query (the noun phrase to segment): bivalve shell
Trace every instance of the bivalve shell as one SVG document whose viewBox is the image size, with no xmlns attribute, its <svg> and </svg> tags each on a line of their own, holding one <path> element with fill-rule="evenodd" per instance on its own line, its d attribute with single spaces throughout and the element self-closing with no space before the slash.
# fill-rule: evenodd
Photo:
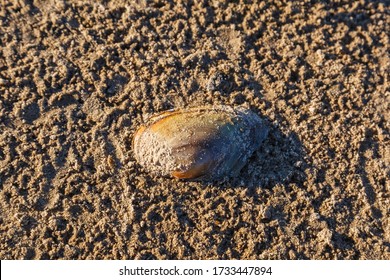
<svg viewBox="0 0 390 280">
<path fill-rule="evenodd" d="M 268 133 L 268 129 L 263 120 L 251 111 L 243 108 L 234 108 L 226 106 L 218 106 L 214 107 L 201 107 L 168 111 L 156 115 L 138 129 L 133 138 L 133 148 L 137 161 L 148 170 L 161 176 L 169 175 L 181 179 L 191 179 L 214 180 L 237 175 L 254 151 L 258 149 L 261 143 L 266 137 Z"/>
</svg>

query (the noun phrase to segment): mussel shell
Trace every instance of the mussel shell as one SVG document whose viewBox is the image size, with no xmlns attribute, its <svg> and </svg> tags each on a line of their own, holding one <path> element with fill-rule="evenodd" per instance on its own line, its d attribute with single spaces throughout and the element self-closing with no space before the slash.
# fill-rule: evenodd
<svg viewBox="0 0 390 280">
<path fill-rule="evenodd" d="M 162 176 L 168 175 L 182 179 L 218 180 L 224 177 L 237 175 L 249 158 L 267 136 L 268 129 L 263 120 L 249 110 L 242 108 L 234 108 L 226 106 L 215 106 L 213 107 L 201 107 L 168 111 L 164 112 L 152 117 L 149 121 L 138 129 L 133 138 L 133 148 L 137 161 L 148 170 Z"/>
</svg>

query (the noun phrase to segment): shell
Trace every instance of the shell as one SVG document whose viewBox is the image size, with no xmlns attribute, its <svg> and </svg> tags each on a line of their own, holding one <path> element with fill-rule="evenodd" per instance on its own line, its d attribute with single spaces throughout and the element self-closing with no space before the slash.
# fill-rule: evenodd
<svg viewBox="0 0 390 280">
<path fill-rule="evenodd" d="M 201 107 L 168 111 L 164 112 L 152 117 L 148 122 L 140 127 L 136 132 L 133 139 L 133 148 L 137 161 L 148 170 L 161 176 L 169 175 L 181 179 L 217 180 L 225 177 L 237 175 L 254 151 L 258 149 L 261 143 L 267 137 L 268 129 L 263 120 L 251 111 L 241 108 L 233 108 L 226 106 L 219 106 L 215 107 Z"/>
</svg>

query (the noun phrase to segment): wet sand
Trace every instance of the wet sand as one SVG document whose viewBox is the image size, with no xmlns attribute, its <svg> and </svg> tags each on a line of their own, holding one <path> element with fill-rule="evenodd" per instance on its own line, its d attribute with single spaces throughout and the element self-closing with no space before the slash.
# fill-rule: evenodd
<svg viewBox="0 0 390 280">
<path fill-rule="evenodd" d="M 0 259 L 390 259 L 390 216 L 389 55 L 390 13 L 385 1 L 301 1 L 234 1 L 227 3 L 212 1 L 5 1 L 0 6 Z M 269 135 L 236 178 L 215 182 L 193 182 L 153 176 L 136 162 L 132 148 L 132 134 L 151 114 L 170 109 L 220 104 L 249 108 L 269 123 Z"/>
</svg>

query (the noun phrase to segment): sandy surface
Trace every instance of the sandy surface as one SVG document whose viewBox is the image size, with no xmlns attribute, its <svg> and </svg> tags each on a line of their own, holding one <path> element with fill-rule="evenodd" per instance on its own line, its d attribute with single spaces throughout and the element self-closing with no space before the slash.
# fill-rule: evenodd
<svg viewBox="0 0 390 280">
<path fill-rule="evenodd" d="M 214 1 L 56 1 L 2 0 L 0 9 L 0 259 L 390 259 L 390 217 L 389 56 L 390 13 L 385 1 L 301 1 L 296 4 L 286 1 L 244 1 L 240 4 Z M 270 134 L 259 150 L 253 155 L 238 177 L 222 182 L 206 183 L 181 181 L 150 176 L 135 160 L 131 145 L 132 134 L 149 115 L 168 109 L 213 104 L 248 107 L 269 122 Z"/>
</svg>

